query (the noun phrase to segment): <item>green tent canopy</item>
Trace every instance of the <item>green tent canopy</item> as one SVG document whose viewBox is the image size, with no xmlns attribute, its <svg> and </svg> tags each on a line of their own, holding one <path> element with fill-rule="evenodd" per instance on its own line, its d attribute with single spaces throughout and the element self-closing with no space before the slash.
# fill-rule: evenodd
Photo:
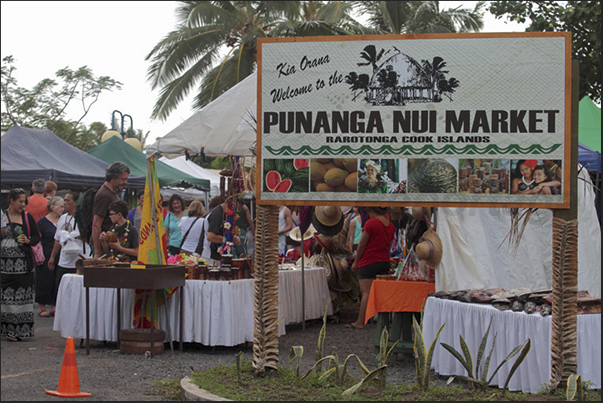
<svg viewBox="0 0 603 403">
<path fill-rule="evenodd" d="M 147 172 L 147 160 L 146 155 L 136 149 L 116 136 L 112 136 L 93 149 L 89 151 L 89 154 L 110 164 L 116 161 L 121 161 L 125 163 L 129 166 L 133 176 L 140 175 L 146 176 Z M 211 184 L 209 180 L 195 177 L 187 174 L 160 161 L 156 160 L 156 168 L 159 181 L 160 187 L 173 186 L 189 187 L 193 186 L 198 189 L 209 192 Z"/>
<path fill-rule="evenodd" d="M 585 145 L 595 151 L 601 152 L 601 108 L 596 105 L 588 96 L 584 96 L 579 103 L 578 134 L 579 138 L 579 142 Z"/>
</svg>

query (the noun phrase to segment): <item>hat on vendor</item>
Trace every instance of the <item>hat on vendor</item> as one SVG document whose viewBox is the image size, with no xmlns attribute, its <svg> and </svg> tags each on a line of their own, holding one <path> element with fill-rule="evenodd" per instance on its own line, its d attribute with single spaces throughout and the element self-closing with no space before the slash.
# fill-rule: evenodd
<svg viewBox="0 0 603 403">
<path fill-rule="evenodd" d="M 312 224 L 318 233 L 330 236 L 337 235 L 342 230 L 344 222 L 344 217 L 341 208 L 337 206 L 315 206 L 312 219 Z"/>
<path fill-rule="evenodd" d="M 301 232 L 299 225 L 290 232 L 289 236 L 293 241 L 300 242 L 302 241 Z M 303 235 L 303 239 L 306 240 L 311 239 L 316 231 L 316 230 L 312 224 L 308 227 L 308 228 Z"/>
<path fill-rule="evenodd" d="M 443 249 L 441 240 L 437 233 L 431 230 L 427 230 L 421 237 L 415 247 L 415 252 L 418 258 L 425 261 L 430 267 L 435 268 L 439 265 L 442 259 Z"/>
<path fill-rule="evenodd" d="M 429 207 L 412 207 L 412 215 L 415 220 L 421 221 L 425 221 L 426 216 L 429 220 L 431 217 L 431 208 Z"/>
</svg>

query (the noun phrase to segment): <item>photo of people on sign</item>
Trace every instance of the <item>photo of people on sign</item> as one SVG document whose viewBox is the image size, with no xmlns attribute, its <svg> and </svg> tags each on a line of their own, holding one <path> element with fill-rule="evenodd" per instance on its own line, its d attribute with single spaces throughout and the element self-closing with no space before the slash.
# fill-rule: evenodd
<svg viewBox="0 0 603 403">
<path fill-rule="evenodd" d="M 534 195 L 557 195 L 561 194 L 561 182 L 559 178 L 561 177 L 561 160 L 520 159 L 522 160 L 512 160 L 511 165 L 513 172 L 512 179 L 511 194 Z"/>
<path fill-rule="evenodd" d="M 459 193 L 483 194 L 508 194 L 509 190 L 510 176 L 509 159 L 459 159 L 458 174 L 458 189 Z"/>
<path fill-rule="evenodd" d="M 406 189 L 406 160 L 392 159 L 361 159 L 360 162 L 358 180 L 358 193 L 405 193 Z"/>
</svg>

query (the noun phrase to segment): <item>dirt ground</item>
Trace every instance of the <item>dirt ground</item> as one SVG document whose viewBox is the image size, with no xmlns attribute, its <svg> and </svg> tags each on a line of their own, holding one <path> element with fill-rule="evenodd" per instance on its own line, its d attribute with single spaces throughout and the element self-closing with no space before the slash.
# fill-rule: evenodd
<svg viewBox="0 0 603 403">
<path fill-rule="evenodd" d="M 169 344 L 165 343 L 165 353 L 147 359 L 144 355 L 129 355 L 121 353 L 116 343 L 91 340 L 91 350 L 88 356 L 80 339 L 74 339 L 80 391 L 92 393 L 92 399 L 102 401 L 141 401 L 168 400 L 161 396 L 147 395 L 155 381 L 181 378 L 191 375 L 193 371 L 220 365 L 234 365 L 236 354 L 243 350 L 245 359 L 252 359 L 252 342 L 233 347 L 210 347 L 185 342 L 183 353 L 179 352 L 177 342 L 174 346 L 175 351 L 170 351 Z M 1 339 L 1 401 L 33 401 L 70 400 L 45 394 L 45 389 L 57 390 L 67 340 L 61 336 L 60 332 L 52 330 L 53 318 L 35 316 L 35 337 L 17 343 Z M 329 321 L 326 332 L 324 354 L 335 352 L 343 358 L 350 354 L 357 354 L 368 368 L 374 368 L 374 348 L 375 324 L 370 324 L 364 329 L 349 329 L 344 327 L 344 323 L 333 323 Z M 302 361 L 302 370 L 307 370 L 316 360 L 316 349 L 323 320 L 307 321 L 304 330 L 301 324 L 286 325 L 286 335 L 279 338 L 279 358 L 282 365 L 288 365 L 288 355 L 292 346 L 302 345 L 305 351 Z M 400 356 L 388 371 L 388 382 L 414 383 L 414 361 L 408 357 Z M 351 371 L 360 374 L 359 366 L 352 364 Z"/>
</svg>

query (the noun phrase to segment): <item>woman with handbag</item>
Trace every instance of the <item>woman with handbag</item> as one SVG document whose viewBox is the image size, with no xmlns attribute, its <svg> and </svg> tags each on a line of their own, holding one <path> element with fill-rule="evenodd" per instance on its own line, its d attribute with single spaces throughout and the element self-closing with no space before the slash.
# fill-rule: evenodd
<svg viewBox="0 0 603 403">
<path fill-rule="evenodd" d="M 57 229 L 54 238 L 54 245 L 49 259 L 48 266 L 50 270 L 55 272 L 55 295 L 58 296 L 58 291 L 62 277 L 66 274 L 76 274 L 76 261 L 82 256 L 87 259 L 93 257 L 90 253 L 90 248 L 86 248 L 84 253 L 83 242 L 79 236 L 79 229 L 74 216 L 75 215 L 76 203 L 79 197 L 78 192 L 67 192 L 64 197 L 64 209 L 66 213 L 61 216 L 57 224 Z M 55 257 L 59 255 L 58 262 Z"/>
<path fill-rule="evenodd" d="M 1 238 L 1 295 L 0 299 L 1 313 L 0 334 L 10 341 L 19 341 L 23 338 L 29 338 L 34 336 L 34 266 L 32 250 L 32 245 L 39 245 L 40 237 L 36 223 L 32 215 L 24 211 L 26 204 L 26 195 L 23 189 L 11 189 L 8 195 L 9 206 L 5 213 L 6 229 Z"/>
<path fill-rule="evenodd" d="M 206 214 L 206 211 L 203 205 L 199 200 L 191 202 L 188 208 L 188 216 L 184 216 L 179 223 L 181 233 L 184 234 L 180 247 L 180 253 L 190 254 L 194 253 L 200 238 L 202 229 Z"/>
<path fill-rule="evenodd" d="M 55 288 L 56 277 L 55 272 L 49 269 L 49 262 L 54 243 L 54 239 L 56 232 L 58 222 L 64 211 L 64 200 L 60 197 L 54 196 L 48 200 L 47 204 L 48 214 L 38 220 L 37 224 L 41 239 L 42 246 L 45 258 L 44 263 L 35 267 L 35 301 L 38 305 L 39 310 L 38 315 L 41 317 L 47 317 L 54 316 L 55 312 L 56 300 Z M 50 306 L 50 311 L 46 311 L 46 305 Z M 52 264 L 56 264 L 55 260 Z"/>
</svg>

